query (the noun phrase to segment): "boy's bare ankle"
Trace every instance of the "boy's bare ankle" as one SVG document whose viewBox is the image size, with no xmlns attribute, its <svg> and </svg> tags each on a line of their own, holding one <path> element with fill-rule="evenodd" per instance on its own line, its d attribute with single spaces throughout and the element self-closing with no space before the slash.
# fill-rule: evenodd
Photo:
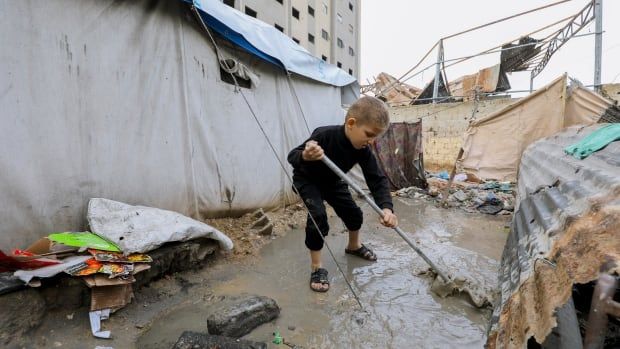
<svg viewBox="0 0 620 349">
<path fill-rule="evenodd" d="M 320 264 L 318 265 L 311 265 L 311 268 L 312 272 L 316 271 L 320 268 L 322 268 L 322 265 Z"/>
<path fill-rule="evenodd" d="M 357 250 L 362 247 L 362 244 L 360 243 L 354 244 L 350 243 L 347 245 L 347 249 L 350 250 Z"/>
</svg>

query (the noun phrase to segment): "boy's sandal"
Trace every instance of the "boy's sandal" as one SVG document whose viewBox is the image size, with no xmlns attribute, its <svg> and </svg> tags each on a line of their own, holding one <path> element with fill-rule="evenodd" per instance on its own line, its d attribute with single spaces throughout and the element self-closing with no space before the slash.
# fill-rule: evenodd
<svg viewBox="0 0 620 349">
<path fill-rule="evenodd" d="M 376 261 L 377 257 L 375 253 L 370 249 L 363 244 L 362 244 L 360 248 L 356 250 L 345 249 L 345 253 L 360 257 L 366 260 L 371 261 Z"/>
<path fill-rule="evenodd" d="M 311 273 L 310 283 L 310 287 L 313 291 L 318 292 L 325 292 L 329 290 L 328 270 L 324 269 L 325 268 L 320 268 L 315 271 Z M 319 283 L 323 286 L 322 288 L 314 287 L 313 287 L 312 283 Z M 327 286 L 327 288 L 324 287 Z"/>
</svg>

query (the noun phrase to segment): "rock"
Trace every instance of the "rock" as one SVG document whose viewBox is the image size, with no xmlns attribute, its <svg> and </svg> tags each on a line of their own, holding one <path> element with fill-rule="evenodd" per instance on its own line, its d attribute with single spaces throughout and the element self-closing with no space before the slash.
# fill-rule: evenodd
<svg viewBox="0 0 620 349">
<path fill-rule="evenodd" d="M 0 273 L 0 295 L 12 292 L 21 289 L 25 288 L 25 283 L 18 278 L 13 276 L 12 273 L 7 272 L 5 273 Z"/>
<path fill-rule="evenodd" d="M 488 214 L 494 215 L 500 212 L 503 208 L 503 204 L 501 202 L 498 204 L 493 204 L 487 203 L 483 204 L 477 208 L 480 212 Z"/>
<path fill-rule="evenodd" d="M 7 294 L 0 296 L 0 325 L 0 344 L 7 344 L 13 339 L 17 339 L 21 337 L 28 331 L 39 326 L 46 312 L 46 307 L 44 299 L 38 291 L 34 289 L 28 289 Z"/>
<path fill-rule="evenodd" d="M 225 299 L 214 309 L 212 313 L 207 319 L 207 327 L 210 334 L 221 335 L 238 338 L 250 332 L 259 325 L 270 321 L 279 316 L 280 308 L 274 300 L 267 297 L 254 295 L 245 295 Z"/>
<path fill-rule="evenodd" d="M 289 325 L 288 328 L 288 330 L 293 331 L 295 331 L 296 327 L 291 325 Z"/>
<path fill-rule="evenodd" d="M 455 199 L 461 202 L 467 200 L 467 194 L 465 194 L 462 190 L 458 190 L 453 194 L 452 195 Z"/>
<path fill-rule="evenodd" d="M 267 345 L 266 343 L 243 340 L 222 336 L 200 333 L 189 331 L 184 331 L 172 349 L 192 349 L 207 348 L 230 349 L 267 349 Z"/>
</svg>

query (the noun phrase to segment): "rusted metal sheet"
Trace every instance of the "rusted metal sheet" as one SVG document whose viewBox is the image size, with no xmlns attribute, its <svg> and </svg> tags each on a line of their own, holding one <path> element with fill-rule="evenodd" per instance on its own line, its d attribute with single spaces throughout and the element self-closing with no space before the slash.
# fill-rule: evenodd
<svg viewBox="0 0 620 349">
<path fill-rule="evenodd" d="M 542 139 L 530 145 L 523 154 L 519 168 L 518 185 L 518 202 L 502 257 L 499 279 L 501 295 L 492 317 L 487 343 L 487 348 L 523 348 L 531 336 L 541 344 L 556 325 L 555 312 L 571 298 L 573 284 L 583 284 L 596 280 L 603 265 L 609 266 L 607 272 L 620 272 L 620 235 L 618 231 L 620 224 L 620 142 L 612 142 L 607 147 L 585 159 L 578 160 L 564 153 L 563 149 L 599 128 L 601 123 L 586 127 L 575 126 L 553 136 Z"/>
<path fill-rule="evenodd" d="M 392 189 L 399 189 L 414 186 L 425 188 L 428 186 L 425 176 L 423 162 L 422 135 L 422 121 L 415 123 L 391 123 L 389 128 L 385 134 L 378 139 L 373 145 L 373 149 L 377 157 L 378 163 L 387 177 Z"/>
</svg>

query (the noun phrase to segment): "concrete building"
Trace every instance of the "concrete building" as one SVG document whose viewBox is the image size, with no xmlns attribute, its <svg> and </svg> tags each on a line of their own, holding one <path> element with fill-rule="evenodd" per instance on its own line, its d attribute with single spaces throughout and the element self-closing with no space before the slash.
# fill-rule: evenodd
<svg viewBox="0 0 620 349">
<path fill-rule="evenodd" d="M 359 56 L 360 46 L 360 0 L 221 0 L 226 4 L 248 15 L 270 24 L 287 35 L 314 55 L 332 64 L 336 65 L 359 80 L 360 60 Z"/>
</svg>

